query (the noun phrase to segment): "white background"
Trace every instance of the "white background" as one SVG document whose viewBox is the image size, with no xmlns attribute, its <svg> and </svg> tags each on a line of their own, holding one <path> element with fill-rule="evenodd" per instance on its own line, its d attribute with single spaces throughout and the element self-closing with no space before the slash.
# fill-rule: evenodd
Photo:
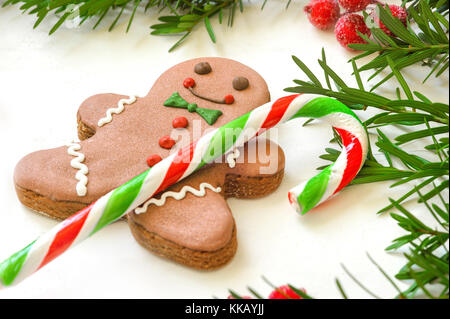
<svg viewBox="0 0 450 319">
<path fill-rule="evenodd" d="M 13 182 L 13 168 L 21 157 L 35 150 L 59 146 L 76 137 L 76 112 L 80 103 L 90 95 L 107 92 L 126 94 L 146 94 L 154 81 L 165 69 L 184 60 L 201 56 L 220 56 L 235 59 L 254 68 L 267 80 L 273 99 L 284 95 L 282 89 L 292 85 L 292 79 L 305 77 L 292 61 L 290 55 L 297 55 L 322 79 L 322 73 L 317 63 L 322 47 L 326 48 L 329 64 L 351 84 L 351 65 L 345 62 L 354 55 L 342 48 L 335 40 L 333 32 L 321 32 L 309 23 L 302 9 L 306 1 L 293 2 L 285 11 L 285 1 L 270 0 L 262 12 L 258 1 L 246 6 L 244 13 L 237 12 L 233 29 L 217 23 L 217 19 L 212 19 L 218 43 L 213 46 L 203 26 L 198 27 L 182 46 L 173 53 L 166 53 L 179 37 L 151 37 L 149 26 L 156 22 L 156 15 L 137 13 L 129 34 L 125 32 L 130 12 L 125 13 L 113 32 L 106 31 L 114 17 L 110 17 L 94 31 L 90 30 L 94 21 L 76 29 L 64 26 L 52 36 L 47 35 L 57 18 L 50 16 L 36 30 L 32 29 L 36 17 L 21 15 L 17 6 L 0 9 L 0 135 L 2 139 L 0 166 L 0 259 L 6 258 L 58 223 L 34 213 L 21 205 L 16 197 Z M 315 168 L 326 163 L 319 158 L 332 135 L 328 126 L 317 123 L 303 128 L 300 122 L 292 121 L 279 130 L 278 139 L 287 156 L 285 177 L 280 188 L 267 198 L 256 200 L 229 200 L 238 228 L 238 251 L 232 262 L 217 271 L 205 272 L 190 269 L 150 254 L 135 242 L 125 222 L 115 223 L 69 251 L 17 286 L 0 291 L 0 298 L 194 298 L 227 297 L 229 288 L 247 296 L 246 286 L 250 286 L 266 297 L 272 289 L 260 277 L 264 276 L 277 285 L 290 283 L 298 287 L 305 287 L 308 293 L 318 298 L 341 298 L 334 279 L 338 277 L 350 298 L 369 298 L 342 270 L 342 263 L 360 280 L 380 297 L 395 297 L 395 290 L 368 259 L 367 252 L 390 274 L 394 275 L 406 261 L 400 253 L 387 253 L 383 249 L 402 232 L 389 215 L 378 216 L 376 212 L 388 204 L 388 197 L 399 198 L 405 188 L 388 189 L 389 182 L 351 187 L 307 216 L 300 217 L 290 207 L 287 200 L 287 191 L 301 180 L 313 176 Z M 436 101 L 448 102 L 448 74 L 421 84 L 427 68 L 418 67 L 406 70 L 407 78 L 412 87 Z M 412 203 L 408 207 L 417 214 L 425 215 L 421 206 Z M 393 93 L 393 86 L 386 85 L 378 91 L 388 95 Z M 412 151 L 420 151 L 421 145 L 409 145 Z M 406 283 L 399 282 L 400 287 L 407 288 Z M 363 119 L 369 115 L 359 113 Z"/>
</svg>

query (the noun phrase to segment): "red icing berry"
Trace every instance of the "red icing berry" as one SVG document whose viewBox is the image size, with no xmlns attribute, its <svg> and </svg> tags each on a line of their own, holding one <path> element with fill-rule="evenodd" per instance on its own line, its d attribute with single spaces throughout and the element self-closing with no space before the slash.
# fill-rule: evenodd
<svg viewBox="0 0 450 319">
<path fill-rule="evenodd" d="M 357 14 L 350 13 L 343 16 L 337 21 L 334 32 L 337 40 L 344 47 L 350 50 L 353 50 L 347 46 L 348 44 L 357 43 L 366 43 L 366 41 L 358 34 L 358 30 L 362 34 L 369 36 L 371 34 L 370 30 L 366 25 L 364 21 L 363 17 Z"/>
<path fill-rule="evenodd" d="M 312 0 L 308 5 L 304 7 L 304 11 L 307 13 L 309 20 L 311 24 L 320 29 L 325 30 L 333 27 L 340 15 L 340 8 L 337 0 Z"/>
<path fill-rule="evenodd" d="M 186 88 L 191 88 L 195 86 L 195 80 L 191 78 L 186 78 L 183 82 L 183 86 Z"/>
<path fill-rule="evenodd" d="M 167 149 L 171 149 L 175 144 L 176 142 L 169 136 L 164 136 L 159 139 L 159 145 L 163 148 Z"/>
<path fill-rule="evenodd" d="M 224 100 L 226 104 L 230 104 L 234 103 L 235 100 L 234 99 L 233 95 L 226 95 L 224 99 Z"/>
<path fill-rule="evenodd" d="M 172 124 L 174 128 L 186 128 L 188 124 L 188 120 L 184 117 L 178 117 L 173 120 Z"/>
<path fill-rule="evenodd" d="M 389 8 L 394 18 L 396 18 L 400 20 L 405 27 L 407 26 L 407 18 L 408 16 L 406 11 L 403 7 L 396 5 L 389 5 Z M 371 14 L 374 20 L 379 26 L 383 31 L 385 33 L 390 36 L 394 36 L 394 35 L 379 19 L 374 9 Z"/>
<path fill-rule="evenodd" d="M 296 294 L 288 285 L 284 285 L 277 288 L 279 290 L 276 290 L 272 291 L 268 298 L 269 299 L 303 299 L 300 295 Z M 301 289 L 302 291 L 306 293 L 305 289 Z"/>
<path fill-rule="evenodd" d="M 146 161 L 147 161 L 147 163 L 149 167 L 153 167 L 156 164 L 162 160 L 161 156 L 160 156 L 156 154 L 153 154 L 149 156 Z"/>
<path fill-rule="evenodd" d="M 372 0 L 338 0 L 340 5 L 348 12 L 355 12 L 363 10 L 372 2 L 374 1 Z"/>
</svg>

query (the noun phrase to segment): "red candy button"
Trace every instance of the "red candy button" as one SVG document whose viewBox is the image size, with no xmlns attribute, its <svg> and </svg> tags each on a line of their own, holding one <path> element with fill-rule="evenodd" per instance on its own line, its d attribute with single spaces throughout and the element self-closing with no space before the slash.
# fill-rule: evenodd
<svg viewBox="0 0 450 319">
<path fill-rule="evenodd" d="M 171 149 L 175 144 L 176 142 L 169 136 L 164 136 L 159 139 L 159 145 L 163 148 L 167 149 Z"/>
<path fill-rule="evenodd" d="M 153 154 L 149 156 L 146 161 L 147 161 L 147 163 L 149 167 L 153 167 L 156 164 L 162 160 L 161 156 L 160 156 L 156 154 Z"/>
<path fill-rule="evenodd" d="M 174 128 L 186 128 L 188 124 L 188 122 L 187 118 L 183 117 L 178 117 L 173 120 L 172 124 Z"/>
<path fill-rule="evenodd" d="M 226 95 L 224 99 L 224 100 L 226 104 L 230 104 L 234 103 L 234 99 L 233 95 Z"/>
<path fill-rule="evenodd" d="M 195 86 L 195 80 L 191 78 L 186 78 L 183 83 L 183 86 L 186 88 L 191 88 Z"/>
</svg>

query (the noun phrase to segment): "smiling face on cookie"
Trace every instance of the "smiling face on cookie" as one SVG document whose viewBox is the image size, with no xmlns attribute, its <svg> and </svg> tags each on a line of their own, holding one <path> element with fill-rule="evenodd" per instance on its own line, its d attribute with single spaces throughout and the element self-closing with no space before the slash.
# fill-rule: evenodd
<svg viewBox="0 0 450 319">
<path fill-rule="evenodd" d="M 228 59 L 218 58 L 199 58 L 182 63 L 170 69 L 161 76 L 155 84 L 149 94 L 153 94 L 166 97 L 165 101 L 174 93 L 178 93 L 189 105 L 195 105 L 199 108 L 208 109 L 213 109 L 222 112 L 217 124 L 214 121 L 214 127 L 220 126 L 237 117 L 248 112 L 256 107 L 269 101 L 270 95 L 266 84 L 262 77 L 253 70 L 242 64 Z M 193 113 L 192 119 L 200 118 Z"/>
<path fill-rule="evenodd" d="M 195 79 L 188 77 L 183 82 L 183 86 L 190 91 L 193 95 L 206 101 L 211 102 L 218 104 L 232 104 L 236 101 L 232 93 L 227 94 L 222 98 L 214 97 L 210 97 L 202 95 L 196 92 L 196 83 Z M 238 76 L 233 78 L 232 85 L 233 89 L 239 91 L 246 90 L 249 86 L 249 82 L 247 78 L 243 76 Z M 194 72 L 200 75 L 205 75 L 211 73 L 212 69 L 211 65 L 207 62 L 198 62 L 194 68 Z"/>
</svg>

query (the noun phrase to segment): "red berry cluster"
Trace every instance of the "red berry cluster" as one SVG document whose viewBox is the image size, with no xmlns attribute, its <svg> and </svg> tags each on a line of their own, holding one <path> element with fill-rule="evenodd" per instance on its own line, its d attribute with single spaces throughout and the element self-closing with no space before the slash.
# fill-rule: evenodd
<svg viewBox="0 0 450 319">
<path fill-rule="evenodd" d="M 283 285 L 272 291 L 269 296 L 268 299 L 303 299 L 303 297 L 302 297 L 293 291 L 289 286 L 290 285 Z M 245 299 L 252 299 L 251 297 L 247 296 L 243 296 L 240 298 Z M 236 298 L 229 294 L 228 299 L 234 299 Z M 305 293 L 306 293 L 306 290 L 302 288 L 301 291 Z"/>
<path fill-rule="evenodd" d="M 322 30 L 330 29 L 334 27 L 334 31 L 336 38 L 341 45 L 346 48 L 351 50 L 347 44 L 360 43 L 367 43 L 359 34 L 360 33 L 369 37 L 372 33 L 367 26 L 362 15 L 355 13 L 366 9 L 369 4 L 379 2 L 376 0 L 312 0 L 304 9 L 312 25 Z M 394 17 L 398 19 L 406 26 L 407 14 L 403 7 L 395 5 L 388 5 Z M 373 9 L 370 15 L 376 24 L 389 36 L 393 36 L 393 33 L 378 19 Z M 340 11 L 341 7 L 345 10 L 342 15 Z"/>
</svg>

